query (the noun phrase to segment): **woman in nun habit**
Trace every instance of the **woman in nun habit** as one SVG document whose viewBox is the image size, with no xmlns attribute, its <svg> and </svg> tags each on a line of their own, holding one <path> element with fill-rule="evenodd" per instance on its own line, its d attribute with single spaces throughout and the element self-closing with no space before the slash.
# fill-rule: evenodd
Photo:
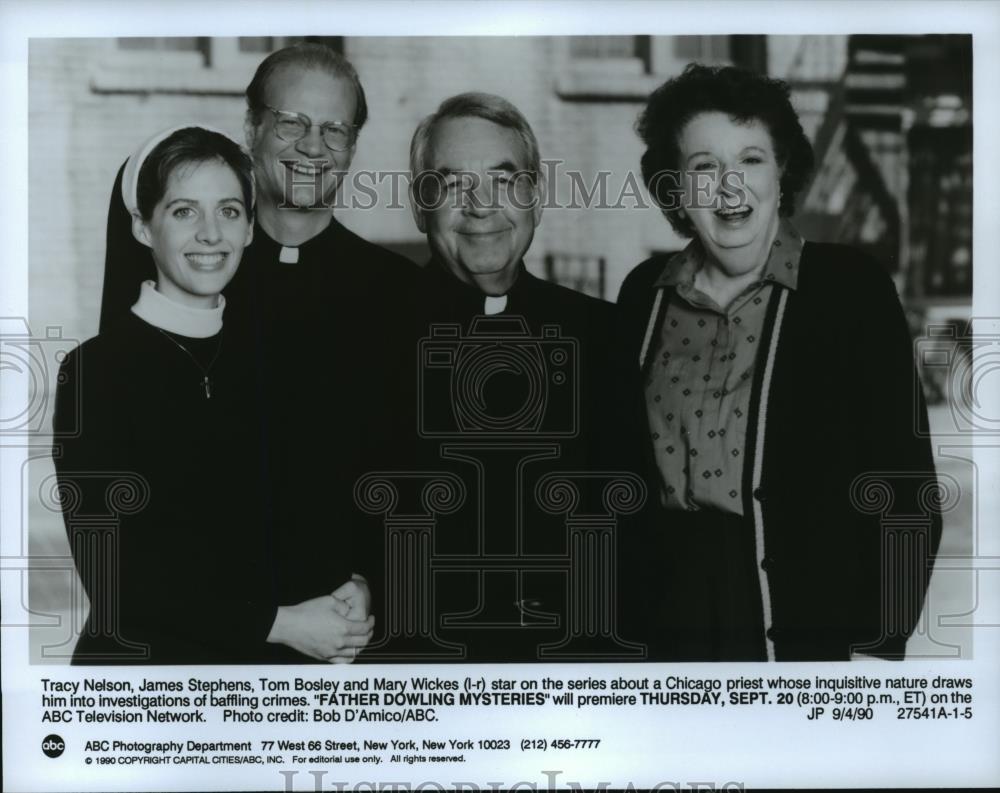
<svg viewBox="0 0 1000 793">
<path fill-rule="evenodd" d="M 81 431 L 60 441 L 54 453 L 66 529 L 75 562 L 91 608 L 73 657 L 73 664 L 184 664 L 351 661 L 372 634 L 365 591 L 353 580 L 347 555 L 326 555 L 326 580 L 312 579 L 308 598 L 288 584 L 301 578 L 290 546 L 296 533 L 275 528 L 275 515 L 281 511 L 281 523 L 295 523 L 295 510 L 278 510 L 268 484 L 270 422 L 259 369 L 244 331 L 223 320 L 227 305 L 221 292 L 233 277 L 253 233 L 254 186 L 251 159 L 229 137 L 201 126 L 168 129 L 149 140 L 130 158 L 123 173 L 122 198 L 131 215 L 133 237 L 152 252 L 156 280 L 145 281 L 130 311 L 68 355 L 61 368 L 54 421 L 57 435 L 77 425 Z"/>
</svg>

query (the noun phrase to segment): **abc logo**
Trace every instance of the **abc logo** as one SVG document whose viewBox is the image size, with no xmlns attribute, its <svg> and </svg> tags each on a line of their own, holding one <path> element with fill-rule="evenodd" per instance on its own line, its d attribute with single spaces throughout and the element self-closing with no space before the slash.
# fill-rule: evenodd
<svg viewBox="0 0 1000 793">
<path fill-rule="evenodd" d="M 42 743 L 42 750 L 47 757 L 52 758 L 56 758 L 62 755 L 65 749 L 65 743 L 61 736 L 54 734 L 46 736 Z"/>
</svg>

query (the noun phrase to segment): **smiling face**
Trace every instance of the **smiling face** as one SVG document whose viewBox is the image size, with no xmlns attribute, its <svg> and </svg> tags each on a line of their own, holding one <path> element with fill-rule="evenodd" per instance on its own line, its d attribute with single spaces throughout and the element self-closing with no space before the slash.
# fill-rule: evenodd
<svg viewBox="0 0 1000 793">
<path fill-rule="evenodd" d="M 697 114 L 684 128 L 679 136 L 680 164 L 685 173 L 685 210 L 706 250 L 728 270 L 760 266 L 777 231 L 779 215 L 781 169 L 777 161 L 772 138 L 766 126 L 759 121 L 739 122 L 720 112 Z"/>
<path fill-rule="evenodd" d="M 515 131 L 478 117 L 445 118 L 431 132 L 427 161 L 430 171 L 442 174 L 447 190 L 428 210 L 414 209 L 418 227 L 427 234 L 431 248 L 442 262 L 459 280 L 476 285 L 488 294 L 504 294 L 516 279 L 520 261 L 531 243 L 535 228 L 541 219 L 540 185 L 526 174 L 529 164 L 524 145 Z"/>
<path fill-rule="evenodd" d="M 267 82 L 266 103 L 275 109 L 306 115 L 313 125 L 299 141 L 284 141 L 276 133 L 276 117 L 270 110 L 264 109 L 257 124 L 248 117 L 244 130 L 253 159 L 258 191 L 258 201 L 266 205 L 306 209 L 321 204 L 331 206 L 344 174 L 350 166 L 354 148 L 339 153 L 327 147 L 321 136 L 321 126 L 329 122 L 353 123 L 356 109 L 356 96 L 351 82 L 320 70 L 289 66 L 277 69 Z"/>
<path fill-rule="evenodd" d="M 163 197 L 156 205 L 149 220 L 133 218 L 133 233 L 138 240 L 151 248 L 157 271 L 157 290 L 175 302 L 198 308 L 211 308 L 217 304 L 218 295 L 235 274 L 245 247 L 252 239 L 252 228 L 239 180 L 231 168 L 219 159 L 179 165 L 169 175 Z"/>
</svg>

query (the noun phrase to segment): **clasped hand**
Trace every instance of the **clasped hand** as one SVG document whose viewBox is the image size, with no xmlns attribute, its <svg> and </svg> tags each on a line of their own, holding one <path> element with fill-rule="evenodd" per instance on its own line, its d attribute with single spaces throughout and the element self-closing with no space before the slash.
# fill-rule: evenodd
<svg viewBox="0 0 1000 793">
<path fill-rule="evenodd" d="M 374 617 L 369 614 L 370 594 L 366 581 L 361 577 L 356 575 L 329 595 L 317 597 L 291 606 L 280 606 L 267 641 L 273 643 L 282 643 L 310 657 L 332 663 L 352 663 L 360 649 L 367 645 L 373 635 Z"/>
</svg>

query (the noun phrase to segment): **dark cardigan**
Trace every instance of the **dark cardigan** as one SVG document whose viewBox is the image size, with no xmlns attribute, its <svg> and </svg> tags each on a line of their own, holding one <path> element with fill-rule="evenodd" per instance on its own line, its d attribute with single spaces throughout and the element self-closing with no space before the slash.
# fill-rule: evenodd
<svg viewBox="0 0 1000 793">
<path fill-rule="evenodd" d="M 743 476 L 744 514 L 753 518 L 769 660 L 845 660 L 855 651 L 899 659 L 918 618 L 941 534 L 940 510 L 928 489 L 936 483 L 930 438 L 918 436 L 916 427 L 926 426 L 926 406 L 913 363 L 912 342 L 894 286 L 881 267 L 858 251 L 839 245 L 807 243 L 803 251 L 797 290 L 773 289 L 755 375 Z M 626 320 L 625 354 L 644 373 L 653 341 L 660 335 L 669 295 L 654 286 L 669 257 L 657 255 L 636 267 L 624 282 L 618 299 Z M 670 605 L 659 603 L 659 624 L 651 626 L 649 641 L 653 657 L 670 659 Z M 655 539 L 645 577 L 657 577 L 657 558 L 666 558 L 671 549 L 669 513 L 661 513 L 662 530 L 650 532 Z M 660 483 L 651 448 L 646 460 L 650 482 Z M 878 499 L 889 493 L 883 510 Z M 705 584 L 724 587 L 724 580 Z"/>
</svg>

